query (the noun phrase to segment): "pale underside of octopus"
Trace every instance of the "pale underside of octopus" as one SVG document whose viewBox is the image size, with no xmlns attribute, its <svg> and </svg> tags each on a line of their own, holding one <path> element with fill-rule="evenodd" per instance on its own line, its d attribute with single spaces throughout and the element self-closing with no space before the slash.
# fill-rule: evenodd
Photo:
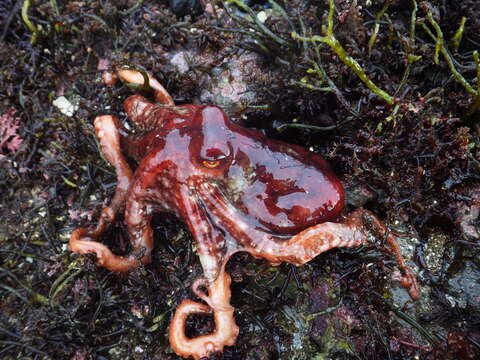
<svg viewBox="0 0 480 360">
<path fill-rule="evenodd" d="M 102 210 L 99 222 L 95 229 L 79 228 L 72 233 L 69 244 L 72 251 L 82 254 L 96 253 L 98 264 L 113 271 L 126 272 L 151 261 L 153 242 L 150 220 L 153 212 L 170 212 L 183 219 L 192 233 L 205 276 L 194 282 L 191 290 L 207 304 L 185 299 L 178 307 L 170 323 L 169 338 L 173 350 L 181 357 L 199 359 L 234 345 L 239 331 L 234 318 L 234 310 L 230 303 L 230 277 L 225 270 L 225 265 L 234 253 L 244 251 L 275 264 L 285 262 L 301 265 L 332 248 L 358 246 L 367 242 L 372 233 L 384 238 L 402 273 L 401 282 L 413 299 L 419 296 L 416 278 L 404 262 L 393 234 L 370 211 L 358 209 L 339 222 L 331 221 L 339 218 L 343 205 L 343 188 L 324 161 L 319 157 L 305 150 L 268 139 L 258 133 L 231 123 L 220 109 L 214 106 L 190 105 L 176 106 L 168 93 L 153 76 L 130 70 L 119 70 L 115 76 L 107 72 L 103 78 L 117 76 L 126 83 L 144 85 L 148 82 L 154 92 L 157 105 L 135 94 L 125 101 L 125 109 L 133 125 L 143 136 L 128 134 L 113 115 L 100 116 L 95 119 L 95 129 L 104 158 L 115 168 L 118 180 L 114 197 L 109 205 Z M 117 256 L 97 240 L 114 221 L 118 213 L 125 210 L 125 221 L 133 251 L 127 256 Z M 185 336 L 186 317 L 194 313 L 207 314 L 213 312 L 215 328 L 213 333 L 192 338 Z M 122 150 L 140 164 L 133 173 L 123 154 Z M 290 203 L 282 204 L 281 198 L 289 199 Z M 267 155 L 275 161 L 262 159 Z"/>
</svg>

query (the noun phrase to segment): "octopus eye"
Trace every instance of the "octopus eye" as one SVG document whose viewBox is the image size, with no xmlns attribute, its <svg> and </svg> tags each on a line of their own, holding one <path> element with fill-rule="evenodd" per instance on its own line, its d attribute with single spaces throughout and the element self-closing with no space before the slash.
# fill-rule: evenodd
<svg viewBox="0 0 480 360">
<path fill-rule="evenodd" d="M 220 165 L 220 161 L 216 160 L 217 161 L 211 161 L 206 160 L 202 161 L 202 163 L 205 167 L 210 168 L 215 168 L 219 166 Z"/>
</svg>

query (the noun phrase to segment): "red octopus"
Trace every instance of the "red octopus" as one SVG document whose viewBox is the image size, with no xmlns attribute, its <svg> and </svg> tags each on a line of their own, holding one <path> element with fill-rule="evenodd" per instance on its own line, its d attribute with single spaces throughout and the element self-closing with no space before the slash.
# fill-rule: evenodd
<svg viewBox="0 0 480 360">
<path fill-rule="evenodd" d="M 419 292 L 415 276 L 404 263 L 394 236 L 370 211 L 359 209 L 337 222 L 344 207 L 344 188 L 326 162 L 320 156 L 301 147 L 266 138 L 261 132 L 234 124 L 219 107 L 211 105 L 175 105 L 171 97 L 155 78 L 131 70 L 120 70 L 117 74 L 124 82 L 142 85 L 146 82 L 154 89 L 156 104 L 139 95 L 131 95 L 123 104 L 136 131 L 135 135 L 126 130 L 115 116 L 100 116 L 95 119 L 95 129 L 104 156 L 115 168 L 118 179 L 115 195 L 110 205 L 104 208 L 95 229 L 78 228 L 71 234 L 70 249 L 81 254 L 96 253 L 99 265 L 114 271 L 125 272 L 150 262 L 153 245 L 151 221 L 154 212 L 170 212 L 183 219 L 194 237 L 204 276 L 193 284 L 192 291 L 207 304 L 185 300 L 178 307 L 170 325 L 169 336 L 172 348 L 179 356 L 200 359 L 235 343 L 239 331 L 234 318 L 234 310 L 230 303 L 230 277 L 225 270 L 225 264 L 234 253 L 244 251 L 275 264 L 283 262 L 301 265 L 332 248 L 358 246 L 368 241 L 369 229 L 385 237 L 402 273 L 401 284 L 408 289 L 412 298 L 419 297 Z M 121 211 L 125 211 L 125 221 L 133 252 L 126 256 L 117 256 L 97 240 Z M 213 333 L 191 339 L 185 336 L 185 322 L 190 313 L 213 313 L 216 328 Z M 139 164 L 133 173 L 122 152 Z M 104 79 L 112 83 L 112 74 L 106 73 Z"/>
</svg>

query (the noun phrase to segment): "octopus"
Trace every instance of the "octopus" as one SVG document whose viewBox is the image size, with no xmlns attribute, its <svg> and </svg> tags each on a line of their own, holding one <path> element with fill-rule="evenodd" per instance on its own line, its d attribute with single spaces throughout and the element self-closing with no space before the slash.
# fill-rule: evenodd
<svg viewBox="0 0 480 360">
<path fill-rule="evenodd" d="M 117 179 L 115 194 L 109 205 L 103 208 L 97 225 L 93 228 L 77 228 L 71 235 L 69 246 L 71 251 L 81 254 L 94 253 L 100 266 L 116 272 L 127 272 L 151 261 L 153 244 L 152 215 L 157 212 L 173 213 L 184 221 L 193 236 L 204 275 L 193 283 L 192 292 L 203 301 L 183 300 L 177 308 L 169 326 L 169 339 L 172 349 L 181 357 L 199 359 L 234 345 L 239 332 L 231 303 L 231 279 L 224 266 L 236 252 L 247 252 L 257 258 L 262 258 L 275 265 L 285 262 L 300 265 L 333 248 L 358 246 L 366 243 L 373 234 L 384 238 L 400 269 L 400 281 L 414 299 L 420 295 L 415 275 L 404 263 L 394 234 L 370 211 L 359 209 L 343 216 L 345 194 L 343 186 L 322 157 L 301 147 L 268 138 L 260 131 L 243 127 L 231 121 L 222 109 L 213 105 L 175 105 L 171 96 L 152 75 L 122 68 L 115 73 L 106 73 L 103 80 L 111 86 L 117 77 L 126 83 L 153 88 L 155 103 L 138 94 L 132 95 L 124 101 L 124 108 L 135 131 L 128 131 L 116 117 L 110 115 L 98 116 L 94 122 L 96 135 L 105 159 L 115 168 Z M 116 255 L 99 239 L 120 213 L 124 213 L 124 220 L 132 250 L 130 254 L 123 256 Z M 186 320 L 191 314 L 213 314 L 215 326 L 213 333 L 190 338 L 185 335 Z M 135 160 L 138 165 L 133 172 L 126 157 Z"/>
</svg>

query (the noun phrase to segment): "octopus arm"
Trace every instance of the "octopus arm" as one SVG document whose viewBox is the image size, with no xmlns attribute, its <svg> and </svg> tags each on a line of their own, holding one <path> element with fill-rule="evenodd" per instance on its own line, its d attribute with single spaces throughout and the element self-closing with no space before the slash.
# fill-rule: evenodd
<svg viewBox="0 0 480 360">
<path fill-rule="evenodd" d="M 96 134 L 99 140 L 101 150 L 105 158 L 115 169 L 118 180 L 114 196 L 109 206 L 103 207 L 97 226 L 93 229 L 79 228 L 72 232 L 69 243 L 69 247 L 73 251 L 81 254 L 94 253 L 96 254 L 99 265 L 114 271 L 127 271 L 139 265 L 138 262 L 134 257 L 123 257 L 113 254 L 108 247 L 96 240 L 109 228 L 114 221 L 119 211 L 123 210 L 131 183 L 133 178 L 132 172 L 120 149 L 120 136 L 118 132 L 119 124 L 117 117 L 109 116 L 98 116 L 94 121 Z"/>
<path fill-rule="evenodd" d="M 207 305 L 189 300 L 183 300 L 176 310 L 170 324 L 169 337 L 171 346 L 175 353 L 186 358 L 191 356 L 195 359 L 200 359 L 206 357 L 215 352 L 221 352 L 225 346 L 233 346 L 239 333 L 234 317 L 234 308 L 230 305 L 231 289 L 230 291 L 231 277 L 225 272 L 224 267 L 228 259 L 229 253 L 225 243 L 224 234 L 216 227 L 212 225 L 212 220 L 196 193 L 183 186 L 180 192 L 181 196 L 178 202 L 178 208 L 182 210 L 182 216 L 185 220 L 196 242 L 197 251 L 206 277 L 196 280 L 192 287 L 192 291 L 200 298 L 207 303 Z M 213 312 L 215 329 L 211 334 L 202 335 L 194 338 L 188 338 L 185 334 L 185 326 L 188 316 L 195 314 L 207 314 Z M 201 289 L 207 289 L 206 293 Z"/>
<path fill-rule="evenodd" d="M 154 91 L 156 101 L 162 104 L 173 106 L 175 105 L 173 100 L 169 93 L 165 89 L 150 73 L 146 73 L 147 78 L 150 86 Z M 126 69 L 122 69 L 117 72 L 119 78 L 128 84 L 144 85 L 145 79 L 143 74 L 135 70 Z"/>
<path fill-rule="evenodd" d="M 181 214 L 194 238 L 197 251 L 206 279 L 213 280 L 218 276 L 223 260 L 221 254 L 223 250 L 224 240 L 224 236 L 217 227 L 213 226 L 211 219 L 194 192 L 188 189 L 187 186 L 183 186 L 180 191 L 180 196 L 177 204 L 182 213 Z"/>
<path fill-rule="evenodd" d="M 244 250 L 256 257 L 264 258 L 274 264 L 286 262 L 298 265 L 306 263 L 318 255 L 333 248 L 358 246 L 369 242 L 369 227 L 377 234 L 385 238 L 391 252 L 395 258 L 402 274 L 401 279 L 401 285 L 408 289 L 410 296 L 414 299 L 419 297 L 419 290 L 415 275 L 405 264 L 395 237 L 375 215 L 365 209 L 358 209 L 351 214 L 341 223 L 327 222 L 313 226 L 287 239 L 281 239 L 249 225 L 245 216 L 235 210 L 218 188 L 209 184 L 203 184 L 202 199 L 212 212 L 216 222 L 220 225 L 238 241 Z"/>
<path fill-rule="evenodd" d="M 210 304 L 215 304 L 215 308 L 196 302 L 189 300 L 185 300 L 178 306 L 170 324 L 169 333 L 169 338 L 172 349 L 180 356 L 187 358 L 191 356 L 196 360 L 207 357 L 214 352 L 221 352 L 225 346 L 234 346 L 239 330 L 235 322 L 234 315 L 234 309 L 230 304 L 231 291 L 230 289 L 231 279 L 222 266 L 222 268 L 216 279 L 207 285 L 208 295 L 202 296 Z M 211 313 L 213 309 L 215 328 L 213 333 L 199 336 L 195 338 L 188 338 L 185 334 L 185 326 L 188 316 L 194 313 L 205 314 Z"/>
</svg>

